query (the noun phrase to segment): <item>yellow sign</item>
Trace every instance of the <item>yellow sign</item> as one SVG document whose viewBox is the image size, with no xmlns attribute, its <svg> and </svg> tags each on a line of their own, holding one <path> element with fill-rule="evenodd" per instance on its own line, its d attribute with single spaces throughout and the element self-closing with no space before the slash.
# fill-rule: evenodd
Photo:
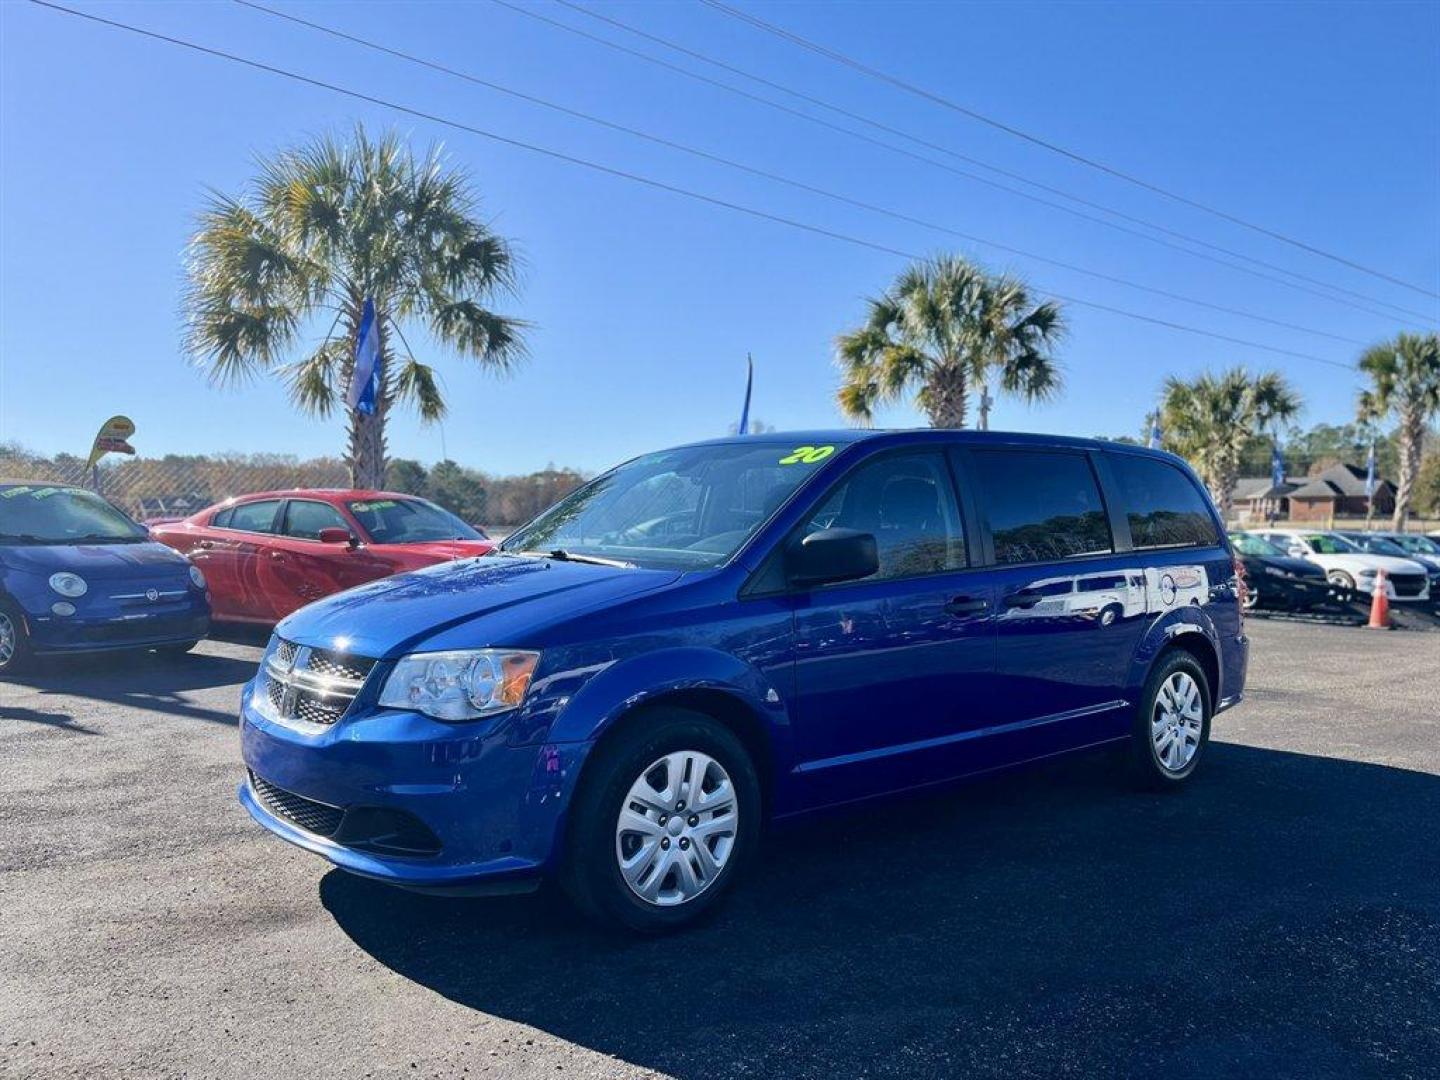
<svg viewBox="0 0 1440 1080">
<path fill-rule="evenodd" d="M 835 447 L 831 445 L 813 446 L 806 445 L 798 447 L 789 455 L 780 459 L 778 463 L 782 465 L 801 464 L 813 464 L 823 460 L 833 454 Z"/>
<path fill-rule="evenodd" d="M 131 419 L 122 415 L 116 415 L 107 420 L 101 427 L 95 438 L 86 467 L 88 471 L 107 453 L 119 453 L 134 455 L 136 451 L 128 441 L 135 431 L 135 425 Z"/>
</svg>

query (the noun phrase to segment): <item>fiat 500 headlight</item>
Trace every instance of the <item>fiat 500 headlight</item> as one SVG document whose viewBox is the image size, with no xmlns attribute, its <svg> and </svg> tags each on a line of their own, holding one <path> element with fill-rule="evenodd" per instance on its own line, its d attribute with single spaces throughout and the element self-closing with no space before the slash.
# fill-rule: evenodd
<svg viewBox="0 0 1440 1080">
<path fill-rule="evenodd" d="M 196 588 L 202 590 L 206 588 L 206 580 L 200 568 L 192 564 L 188 569 L 189 576 L 192 583 Z"/>
<path fill-rule="evenodd" d="M 411 709 L 447 721 L 472 720 L 511 709 L 521 705 L 540 656 L 540 652 L 508 649 L 481 649 L 411 654 L 401 659 L 385 682 L 379 702 L 382 706 Z"/>
<path fill-rule="evenodd" d="M 87 592 L 88 586 L 85 580 L 77 574 L 66 572 L 61 572 L 52 575 L 49 579 L 49 584 L 51 588 L 62 596 L 73 599 L 83 596 Z"/>
</svg>

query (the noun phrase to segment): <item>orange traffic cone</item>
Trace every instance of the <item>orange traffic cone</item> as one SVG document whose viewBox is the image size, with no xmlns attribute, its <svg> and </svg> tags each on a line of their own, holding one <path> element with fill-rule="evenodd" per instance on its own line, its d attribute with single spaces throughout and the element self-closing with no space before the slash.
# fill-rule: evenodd
<svg viewBox="0 0 1440 1080">
<path fill-rule="evenodd" d="M 1375 629 L 1390 629 L 1389 612 L 1389 606 L 1386 583 L 1386 571 L 1382 569 L 1377 572 L 1372 595 L 1372 602 L 1368 628 Z"/>
</svg>

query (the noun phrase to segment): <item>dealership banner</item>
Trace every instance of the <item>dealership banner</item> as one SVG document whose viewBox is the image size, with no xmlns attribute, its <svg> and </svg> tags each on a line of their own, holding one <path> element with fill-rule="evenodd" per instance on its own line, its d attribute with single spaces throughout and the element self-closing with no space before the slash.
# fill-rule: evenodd
<svg viewBox="0 0 1440 1080">
<path fill-rule="evenodd" d="M 106 454 L 111 453 L 136 454 L 135 448 L 128 441 L 135 431 L 135 425 L 131 419 L 122 415 L 116 415 L 107 420 L 100 428 L 94 440 L 86 466 L 87 472 Z"/>
</svg>

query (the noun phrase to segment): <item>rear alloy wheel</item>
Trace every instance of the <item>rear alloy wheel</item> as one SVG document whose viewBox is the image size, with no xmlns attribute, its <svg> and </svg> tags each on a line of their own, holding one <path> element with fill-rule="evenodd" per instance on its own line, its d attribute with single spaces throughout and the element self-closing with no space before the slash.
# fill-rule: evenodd
<svg viewBox="0 0 1440 1080">
<path fill-rule="evenodd" d="M 1211 692 L 1204 672 L 1191 653 L 1177 650 L 1164 657 L 1148 679 L 1136 714 L 1131 743 L 1132 770 L 1140 783 L 1146 787 L 1164 789 L 1179 785 L 1193 774 L 1208 743 L 1212 707 Z"/>
<path fill-rule="evenodd" d="M 32 655 L 25 620 L 18 610 L 9 602 L 0 600 L 0 676 L 21 674 L 31 665 Z"/>
<path fill-rule="evenodd" d="M 730 887 L 758 840 L 761 795 L 755 766 L 741 743 L 727 727 L 702 713 L 659 706 L 628 718 L 623 728 L 603 741 L 585 767 L 571 807 L 561 882 L 571 899 L 591 918 L 643 932 L 660 932 L 688 924 L 713 907 Z"/>
</svg>

